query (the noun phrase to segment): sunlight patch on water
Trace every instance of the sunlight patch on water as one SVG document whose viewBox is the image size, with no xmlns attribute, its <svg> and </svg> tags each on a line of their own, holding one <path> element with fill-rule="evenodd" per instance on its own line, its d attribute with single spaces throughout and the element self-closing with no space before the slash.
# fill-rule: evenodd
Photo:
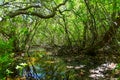
<svg viewBox="0 0 120 80">
<path fill-rule="evenodd" d="M 79 66 L 67 66 L 65 67 L 69 69 L 73 69 L 73 68 L 77 70 L 78 69 L 84 68 L 85 66 L 86 65 L 81 65 Z"/>
<path fill-rule="evenodd" d="M 105 75 L 103 73 L 109 70 L 112 70 L 116 68 L 117 64 L 112 62 L 113 63 L 105 63 L 98 67 L 94 69 L 89 70 L 90 73 L 92 73 L 88 76 L 94 79 L 105 78 Z"/>
</svg>

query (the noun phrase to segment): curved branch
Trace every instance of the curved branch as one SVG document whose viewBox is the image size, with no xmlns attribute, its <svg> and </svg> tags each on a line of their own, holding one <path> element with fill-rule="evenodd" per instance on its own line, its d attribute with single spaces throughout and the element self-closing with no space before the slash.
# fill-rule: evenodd
<svg viewBox="0 0 120 80">
<path fill-rule="evenodd" d="M 19 15 L 24 14 L 29 15 L 36 16 L 40 18 L 48 19 L 49 18 L 54 17 L 56 12 L 52 12 L 52 13 L 48 15 L 44 15 L 40 13 L 34 12 L 32 12 L 21 10 L 20 11 L 12 12 L 6 15 L 11 18 L 12 18 Z"/>
<path fill-rule="evenodd" d="M 52 9 L 50 14 L 46 15 L 36 12 L 27 11 L 29 10 L 27 9 L 34 8 L 40 8 L 42 6 L 38 5 L 31 5 L 27 7 L 19 9 L 15 11 L 10 12 L 5 16 L 8 16 L 10 18 L 14 18 L 16 16 L 23 14 L 29 15 L 36 16 L 40 18 L 46 19 L 54 17 L 58 8 L 63 5 L 65 5 L 68 0 L 65 0 L 65 1 L 61 3 Z M 5 19 L 4 17 L 3 19 Z"/>
</svg>

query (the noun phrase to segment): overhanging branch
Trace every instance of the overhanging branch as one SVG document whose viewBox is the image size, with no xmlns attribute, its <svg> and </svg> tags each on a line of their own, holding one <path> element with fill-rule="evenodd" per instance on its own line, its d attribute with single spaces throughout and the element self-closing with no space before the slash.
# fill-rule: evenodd
<svg viewBox="0 0 120 80">
<path fill-rule="evenodd" d="M 52 12 L 47 15 L 45 15 L 41 13 L 32 11 L 33 12 L 29 11 L 28 10 L 28 9 L 35 8 L 41 8 L 41 6 L 39 5 L 31 5 L 24 8 L 19 9 L 14 11 L 12 11 L 5 15 L 8 16 L 10 18 L 14 18 L 16 16 L 23 14 L 29 15 L 36 16 L 40 18 L 46 19 L 54 17 L 58 8 L 63 5 L 65 5 L 68 0 L 65 0 L 65 1 L 61 3 L 55 7 L 51 10 L 49 11 Z M 5 20 L 5 18 L 2 19 Z"/>
</svg>

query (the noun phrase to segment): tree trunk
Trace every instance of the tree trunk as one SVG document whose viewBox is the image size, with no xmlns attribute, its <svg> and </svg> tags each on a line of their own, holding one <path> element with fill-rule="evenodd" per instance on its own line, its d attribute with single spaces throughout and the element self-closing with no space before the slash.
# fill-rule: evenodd
<svg viewBox="0 0 120 80">
<path fill-rule="evenodd" d="M 119 17 L 115 20 L 114 20 L 110 27 L 108 31 L 107 30 L 103 37 L 101 41 L 100 41 L 94 45 L 89 47 L 84 51 L 82 51 L 89 55 L 96 55 L 96 51 L 98 51 L 98 49 L 102 48 L 107 44 L 108 44 L 113 40 L 111 39 L 115 36 L 118 29 L 120 25 L 120 17 Z"/>
</svg>

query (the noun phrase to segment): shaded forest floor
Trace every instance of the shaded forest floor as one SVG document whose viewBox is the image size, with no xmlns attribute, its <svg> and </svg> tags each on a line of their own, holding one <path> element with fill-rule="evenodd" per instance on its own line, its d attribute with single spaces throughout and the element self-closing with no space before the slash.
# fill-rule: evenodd
<svg viewBox="0 0 120 80">
<path fill-rule="evenodd" d="M 53 57 L 54 58 L 58 58 L 63 61 L 66 65 L 66 68 L 71 71 L 74 71 L 75 77 L 76 79 L 74 80 L 91 80 L 95 79 L 96 80 L 96 79 L 101 80 L 108 80 L 117 78 L 118 79 L 120 75 L 118 74 L 120 74 L 120 70 L 114 71 L 114 70 L 116 66 L 116 65 L 120 63 L 120 54 L 116 52 L 111 50 L 105 51 L 97 51 L 99 52 L 95 55 L 88 55 L 83 53 L 77 54 L 73 52 L 68 49 L 67 48 L 67 52 L 64 48 L 60 49 L 60 52 L 59 49 L 57 54 L 56 50 L 49 50 L 51 51 L 50 53 L 48 49 L 48 52 L 46 51 L 48 54 L 46 55 L 49 55 Z M 58 54 L 63 54 L 61 55 Z"/>
<path fill-rule="evenodd" d="M 109 53 L 101 52 L 97 54 L 94 56 L 92 56 L 84 54 L 73 54 L 70 52 L 72 54 L 56 55 L 52 54 L 56 52 L 53 51 L 51 52 L 44 49 L 38 48 L 36 48 L 32 50 L 29 52 L 33 52 L 31 53 L 31 57 L 29 57 L 28 64 L 30 59 L 32 64 L 33 62 L 33 67 L 34 65 L 38 74 L 40 73 L 40 67 L 44 68 L 44 70 L 46 70 L 41 73 L 44 74 L 43 72 L 48 72 L 48 73 L 52 71 L 53 73 L 58 72 L 56 77 L 60 75 L 61 73 L 62 72 L 66 72 L 63 74 L 69 74 L 65 76 L 70 76 L 65 79 L 66 80 L 97 80 L 111 80 L 118 79 L 120 75 L 120 70 L 114 70 L 116 66 L 116 65 L 120 63 L 120 54 L 116 53 Z M 52 75 L 48 75 L 52 78 L 53 74 Z M 74 78 L 71 79 L 71 75 L 73 77 L 74 75 Z M 11 80 L 13 79 L 9 79 L 7 80 Z M 22 80 L 26 80 L 28 79 L 24 79 Z M 34 79 L 32 80 L 36 80 L 38 79 Z M 45 77 L 47 76 L 42 76 Z M 57 66 L 57 70 L 56 68 Z M 42 80 L 41 78 L 40 80 Z M 60 71 L 57 71 L 58 70 Z"/>
<path fill-rule="evenodd" d="M 68 56 L 69 55 L 63 56 L 60 57 L 65 61 L 65 62 L 68 66 L 68 68 L 74 69 L 77 75 L 76 78 L 77 76 L 77 80 L 81 79 L 84 80 L 92 80 L 94 79 L 97 80 L 95 79 L 100 80 L 112 80 L 110 79 L 114 78 L 112 79 L 117 78 L 120 76 L 118 72 L 120 71 L 117 71 L 117 73 L 113 71 L 115 70 L 113 68 L 117 65 L 115 64 L 120 63 L 120 56 L 119 54 L 109 53 L 111 54 L 100 53 L 102 54 L 98 54 L 95 56 L 91 56 L 82 54 L 78 55 L 74 55 Z"/>
<path fill-rule="evenodd" d="M 66 68 L 71 71 L 71 70 L 74 71 L 75 77 L 76 79 L 74 80 L 91 80 L 95 79 L 96 80 L 96 79 L 101 80 L 108 80 L 118 78 L 120 75 L 119 76 L 120 70 L 114 71 L 114 70 L 116 66 L 116 65 L 120 63 L 120 54 L 118 53 L 113 52 L 115 51 L 109 52 L 98 52 L 96 55 L 92 56 L 84 54 L 76 54 L 69 52 L 66 53 L 68 54 L 60 53 L 65 55 L 54 55 L 56 53 L 53 51 L 54 52 L 47 52 L 49 56 L 49 53 L 50 53 L 50 54 L 52 57 L 61 59 L 66 65 Z M 62 52 L 61 50 L 60 52 Z M 52 54 L 53 53 L 54 53 L 53 55 Z"/>
</svg>

